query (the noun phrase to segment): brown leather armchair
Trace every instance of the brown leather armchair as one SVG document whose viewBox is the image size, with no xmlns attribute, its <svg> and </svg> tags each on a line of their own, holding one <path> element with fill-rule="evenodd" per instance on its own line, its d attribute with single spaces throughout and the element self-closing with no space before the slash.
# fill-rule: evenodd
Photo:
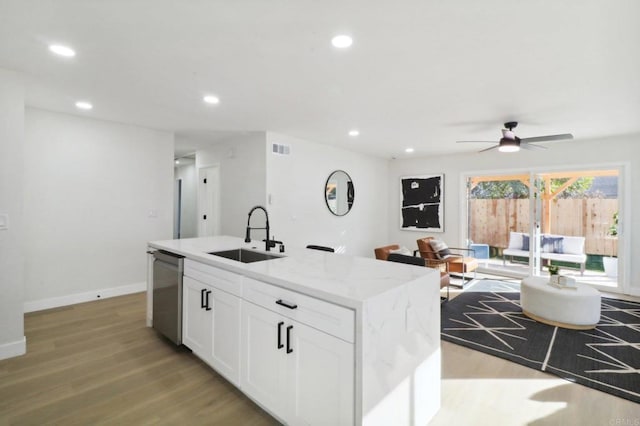
<svg viewBox="0 0 640 426">
<path fill-rule="evenodd" d="M 427 237 L 417 240 L 418 249 L 417 252 L 425 259 L 427 266 L 433 267 L 451 273 L 462 274 L 463 286 L 465 281 L 467 273 L 474 272 L 474 279 L 475 277 L 475 272 L 478 266 L 478 261 L 473 257 L 466 257 L 462 254 L 452 253 L 451 256 L 445 259 L 440 259 L 432 248 L 430 242 L 435 237 Z M 450 250 L 460 251 L 464 251 L 473 253 L 473 249 L 455 248 L 449 247 Z"/>
<path fill-rule="evenodd" d="M 383 247 L 375 248 L 374 251 L 376 259 L 381 260 L 388 260 L 389 255 L 392 250 L 397 250 L 401 247 L 396 244 L 385 246 Z M 440 270 L 440 288 L 447 287 L 447 295 L 446 300 L 448 300 L 449 296 L 448 292 L 450 283 L 450 277 L 447 271 Z M 425 266 L 432 267 L 425 262 Z"/>
<path fill-rule="evenodd" d="M 376 259 L 381 260 L 387 260 L 389 255 L 392 250 L 396 250 L 400 249 L 400 245 L 394 244 L 392 245 L 385 246 L 383 247 L 375 248 L 374 251 Z"/>
</svg>

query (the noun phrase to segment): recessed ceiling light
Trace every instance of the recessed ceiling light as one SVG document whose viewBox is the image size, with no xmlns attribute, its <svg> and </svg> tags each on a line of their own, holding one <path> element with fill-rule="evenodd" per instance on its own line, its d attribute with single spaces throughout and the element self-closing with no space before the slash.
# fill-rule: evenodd
<svg viewBox="0 0 640 426">
<path fill-rule="evenodd" d="M 203 101 L 206 103 L 211 104 L 219 104 L 220 101 L 218 97 L 213 95 L 207 95 L 203 97 Z"/>
<path fill-rule="evenodd" d="M 179 160 L 175 160 L 175 164 L 177 165 L 181 163 L 180 162 Z"/>
<path fill-rule="evenodd" d="M 76 54 L 74 50 L 67 46 L 61 45 L 50 45 L 49 48 L 50 51 L 60 56 L 67 57 L 74 57 Z"/>
<path fill-rule="evenodd" d="M 360 132 L 358 130 L 354 129 L 355 130 L 350 130 L 348 133 L 348 135 L 352 137 L 356 137 L 359 136 Z"/>
<path fill-rule="evenodd" d="M 405 151 L 407 153 L 412 153 L 414 152 L 414 148 L 406 148 Z"/>
<path fill-rule="evenodd" d="M 353 40 L 350 36 L 346 35 L 338 35 L 334 37 L 333 37 L 331 41 L 331 42 L 334 47 L 342 49 L 347 48 L 351 46 L 353 42 Z"/>
<path fill-rule="evenodd" d="M 93 107 L 91 103 L 84 101 L 79 101 L 75 103 L 75 105 L 78 109 L 87 110 L 91 110 Z"/>
</svg>

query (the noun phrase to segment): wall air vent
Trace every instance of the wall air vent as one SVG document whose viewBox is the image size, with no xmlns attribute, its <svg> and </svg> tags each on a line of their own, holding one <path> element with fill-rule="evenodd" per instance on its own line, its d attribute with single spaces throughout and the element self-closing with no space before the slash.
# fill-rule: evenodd
<svg viewBox="0 0 640 426">
<path fill-rule="evenodd" d="M 272 154 L 281 155 L 290 155 L 290 145 L 281 144 L 273 143 L 272 146 Z"/>
</svg>

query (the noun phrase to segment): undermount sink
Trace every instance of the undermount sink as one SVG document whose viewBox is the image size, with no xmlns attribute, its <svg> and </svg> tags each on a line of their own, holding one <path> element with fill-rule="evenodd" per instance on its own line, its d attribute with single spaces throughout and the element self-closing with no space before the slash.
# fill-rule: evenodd
<svg viewBox="0 0 640 426">
<path fill-rule="evenodd" d="M 213 252 L 209 252 L 209 254 L 226 258 L 231 260 L 238 261 L 244 263 L 250 263 L 280 258 L 281 256 L 259 252 L 254 251 L 246 249 L 232 249 L 234 250 L 229 250 Z"/>
</svg>

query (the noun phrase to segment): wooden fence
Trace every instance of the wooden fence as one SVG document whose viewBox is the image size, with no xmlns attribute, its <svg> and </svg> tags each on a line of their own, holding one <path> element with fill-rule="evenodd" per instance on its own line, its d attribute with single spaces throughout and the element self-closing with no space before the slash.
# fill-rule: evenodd
<svg viewBox="0 0 640 426">
<path fill-rule="evenodd" d="M 550 234 L 585 237 L 585 250 L 587 254 L 606 255 L 617 255 L 617 238 L 608 236 L 608 231 L 613 222 L 613 214 L 618 211 L 618 199 L 609 199 L 587 198 L 583 199 L 554 199 L 550 204 Z M 521 232 L 529 232 L 529 199 L 471 199 L 470 204 L 470 239 L 477 243 L 485 243 L 497 248 L 506 248 L 508 244 L 510 231 Z M 542 217 L 546 219 L 547 215 L 544 211 Z"/>
</svg>

